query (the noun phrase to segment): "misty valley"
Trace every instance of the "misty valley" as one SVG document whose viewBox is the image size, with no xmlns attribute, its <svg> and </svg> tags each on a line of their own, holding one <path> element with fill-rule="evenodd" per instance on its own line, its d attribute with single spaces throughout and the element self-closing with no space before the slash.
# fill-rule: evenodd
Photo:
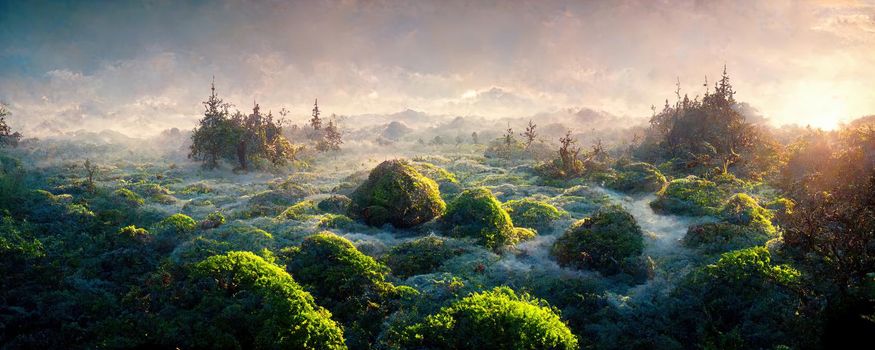
<svg viewBox="0 0 875 350">
<path fill-rule="evenodd" d="M 440 349 L 817 348 L 849 333 L 872 330 L 873 262 L 873 118 L 864 118 L 833 131 L 795 127 L 776 128 L 751 120 L 740 112 L 726 71 L 705 96 L 679 98 L 653 114 L 648 124 L 622 128 L 622 121 L 584 109 L 570 116 L 498 120 L 430 115 L 414 111 L 367 117 L 324 116 L 317 100 L 305 121 L 292 124 L 285 109 L 277 116 L 256 104 L 246 113 L 222 99 L 214 83 L 204 103 L 203 116 L 194 130 L 169 129 L 152 138 L 133 138 L 109 131 L 82 131 L 37 139 L 13 131 L 15 114 L 3 107 L 3 146 L 0 182 L 2 278 L 0 320 L 3 348 L 265 348 Z"/>
</svg>

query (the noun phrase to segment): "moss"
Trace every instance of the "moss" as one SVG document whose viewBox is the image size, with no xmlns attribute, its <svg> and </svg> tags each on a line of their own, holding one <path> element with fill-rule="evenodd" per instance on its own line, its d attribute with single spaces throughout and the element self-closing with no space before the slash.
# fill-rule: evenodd
<svg viewBox="0 0 875 350">
<path fill-rule="evenodd" d="M 403 348 L 468 349 L 578 349 L 578 340 L 560 318 L 558 310 L 549 306 L 546 301 L 534 298 L 526 294 L 518 294 L 506 287 L 499 287 L 490 291 L 474 293 L 442 309 L 438 313 L 428 316 L 424 321 L 410 326 L 403 330 L 398 341 Z"/>
<path fill-rule="evenodd" d="M 650 164 L 641 162 L 635 162 L 626 164 L 619 164 L 616 168 L 617 171 L 603 181 L 606 187 L 619 191 L 629 193 L 656 192 L 663 188 L 667 182 L 666 178 L 657 168 Z"/>
<path fill-rule="evenodd" d="M 336 214 L 325 214 L 320 219 L 317 225 L 319 228 L 326 229 L 340 229 L 347 230 L 355 228 L 358 225 L 355 221 L 344 215 Z"/>
<path fill-rule="evenodd" d="M 289 207 L 280 214 L 276 219 L 287 220 L 292 220 L 303 221 L 317 215 L 316 203 L 311 200 L 304 200 L 294 205 Z"/>
<path fill-rule="evenodd" d="M 445 261 L 464 252 L 462 248 L 449 245 L 445 238 L 430 235 L 402 243 L 393 247 L 385 257 L 386 264 L 391 268 L 393 275 L 402 278 L 433 272 Z"/>
<path fill-rule="evenodd" d="M 732 224 L 748 226 L 761 230 L 767 234 L 774 235 L 776 230 L 771 221 L 774 215 L 771 211 L 760 206 L 753 198 L 746 194 L 740 193 L 730 198 L 724 206 L 720 214 L 723 219 Z"/>
<path fill-rule="evenodd" d="M 159 334 L 158 339 L 174 344 L 178 342 L 191 348 L 229 347 L 234 348 L 280 348 L 345 349 L 342 327 L 331 320 L 331 314 L 315 304 L 312 297 L 299 286 L 293 278 L 279 267 L 254 254 L 247 252 L 230 252 L 223 255 L 212 256 L 194 266 L 191 273 L 193 287 L 202 290 L 191 306 L 194 315 L 212 315 L 208 321 L 191 319 L 186 309 L 164 314 L 179 320 L 166 324 L 172 328 L 161 329 L 167 334 Z M 195 336 L 209 333 L 209 337 Z"/>
<path fill-rule="evenodd" d="M 351 203 L 351 200 L 347 197 L 343 195 L 333 195 L 320 201 L 317 206 L 319 210 L 329 213 L 336 214 L 345 214 L 348 210 Z"/>
<path fill-rule="evenodd" d="M 134 225 L 130 225 L 122 228 L 118 231 L 119 235 L 127 239 L 139 242 L 148 242 L 152 240 L 152 236 L 150 234 L 146 229 L 142 228 L 138 228 Z"/>
<path fill-rule="evenodd" d="M 517 233 L 528 233 L 520 231 L 515 231 L 511 218 L 489 189 L 481 187 L 464 191 L 449 204 L 446 214 L 440 220 L 440 224 L 452 237 L 471 237 L 477 239 L 479 243 L 489 248 L 498 248 L 502 246 L 515 244 L 521 240 L 530 237 L 518 237 Z"/>
<path fill-rule="evenodd" d="M 594 268 L 606 274 L 614 274 L 625 271 L 632 271 L 637 263 L 637 257 L 641 255 L 644 247 L 643 234 L 634 217 L 619 206 L 608 206 L 600 209 L 590 218 L 586 218 L 573 223 L 561 237 L 557 239 L 551 250 L 551 254 L 560 265 L 581 269 L 588 268 Z"/>
<path fill-rule="evenodd" d="M 552 205 L 539 201 L 531 199 L 522 199 L 520 200 L 512 200 L 505 203 L 502 206 L 510 216 L 515 226 L 534 229 L 540 232 L 544 232 L 549 230 L 552 223 L 556 220 L 568 214 L 558 209 Z"/>
<path fill-rule="evenodd" d="M 201 228 L 206 229 L 211 229 L 216 228 L 224 224 L 225 224 L 226 220 L 225 216 L 220 212 L 213 212 L 208 215 L 207 218 L 200 223 Z"/>
<path fill-rule="evenodd" d="M 271 190 L 256 194 L 248 201 L 247 206 L 243 213 L 243 216 L 249 218 L 263 216 L 273 216 L 278 214 L 305 197 L 300 193 L 281 190 Z"/>
<path fill-rule="evenodd" d="M 786 198 L 780 197 L 782 198 L 777 198 L 770 202 L 765 205 L 765 208 L 769 209 L 775 212 L 780 214 L 787 215 L 792 214 L 795 207 L 795 203 L 791 200 Z"/>
<path fill-rule="evenodd" d="M 195 231 L 198 225 L 197 222 L 187 215 L 176 213 L 164 219 L 157 225 L 160 231 L 181 235 L 189 234 Z"/>
<path fill-rule="evenodd" d="M 187 186 L 183 189 L 180 193 L 188 195 L 213 193 L 215 190 L 209 186 L 203 183 L 194 183 Z"/>
<path fill-rule="evenodd" d="M 720 253 L 732 250 L 745 248 L 764 244 L 772 237 L 761 230 L 756 228 L 723 222 L 719 222 L 690 226 L 682 241 L 683 245 L 692 248 L 699 249 L 706 253 Z"/>
<path fill-rule="evenodd" d="M 121 200 L 126 204 L 130 206 L 134 206 L 134 207 L 143 205 L 145 203 L 144 199 L 137 194 L 130 190 L 125 188 L 120 188 L 113 192 L 113 195 Z"/>
<path fill-rule="evenodd" d="M 721 209 L 727 193 L 717 185 L 717 183 L 691 175 L 685 178 L 673 180 L 666 187 L 659 195 L 655 201 L 651 202 L 651 207 L 658 212 L 671 214 L 699 216 L 708 215 L 717 215 Z"/>
<path fill-rule="evenodd" d="M 431 220 L 445 211 L 446 205 L 440 196 L 437 184 L 432 180 L 424 176 L 406 162 L 398 160 L 390 160 L 382 163 L 372 170 L 367 180 L 352 193 L 350 197 L 352 201 L 349 211 L 349 217 L 361 219 L 366 223 L 373 226 L 381 226 L 387 223 L 399 228 L 409 228 Z"/>
</svg>

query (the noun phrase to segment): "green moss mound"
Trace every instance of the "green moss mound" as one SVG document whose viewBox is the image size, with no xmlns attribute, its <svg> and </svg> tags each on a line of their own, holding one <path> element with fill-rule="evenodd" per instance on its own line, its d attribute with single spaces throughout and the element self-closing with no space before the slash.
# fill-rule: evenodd
<svg viewBox="0 0 875 350">
<path fill-rule="evenodd" d="M 186 235 L 192 233 L 197 229 L 198 225 L 196 221 L 190 217 L 184 214 L 177 213 L 166 218 L 157 224 L 158 230 L 164 233 L 170 233 L 178 235 Z"/>
<path fill-rule="evenodd" d="M 447 239 L 435 236 L 426 236 L 399 244 L 395 246 L 390 250 L 385 259 L 387 265 L 391 268 L 393 275 L 400 278 L 406 278 L 412 276 L 434 272 L 439 267 L 447 260 L 464 252 L 464 249 L 447 244 Z"/>
<path fill-rule="evenodd" d="M 304 200 L 294 205 L 289 207 L 276 217 L 277 219 L 284 220 L 294 220 L 301 221 L 306 220 L 312 217 L 317 214 L 317 210 L 316 203 L 311 200 Z"/>
<path fill-rule="evenodd" d="M 502 206 L 510 216 L 515 226 L 534 229 L 540 232 L 544 232 L 549 230 L 552 223 L 556 220 L 568 214 L 550 204 L 531 199 L 521 199 L 519 200 L 512 200 L 504 203 Z"/>
<path fill-rule="evenodd" d="M 194 265 L 190 272 L 191 288 L 197 289 L 178 292 L 180 308 L 160 315 L 172 317 L 160 327 L 157 339 L 169 347 L 196 348 L 247 348 L 346 349 L 342 330 L 330 317 L 330 313 L 315 304 L 312 297 L 299 286 L 285 270 L 250 252 L 230 252 L 223 255 L 212 256 Z M 202 315 L 211 315 L 207 319 Z"/>
<path fill-rule="evenodd" d="M 726 195 L 725 191 L 719 187 L 717 183 L 691 175 L 685 178 L 672 180 L 660 194 L 655 201 L 650 204 L 655 211 L 662 213 L 681 215 L 699 216 L 710 215 L 717 215 L 722 208 Z"/>
<path fill-rule="evenodd" d="M 440 219 L 440 225 L 453 237 L 474 237 L 483 245 L 490 248 L 496 248 L 507 245 L 512 245 L 524 239 L 531 238 L 531 231 L 514 230 L 514 226 L 511 218 L 489 189 L 481 187 L 465 190 L 448 205 L 447 213 Z"/>
<path fill-rule="evenodd" d="M 129 206 L 136 207 L 143 205 L 145 202 L 143 198 L 134 192 L 128 189 L 124 188 L 120 188 L 113 192 L 113 195 L 122 202 Z"/>
<path fill-rule="evenodd" d="M 698 348 L 755 348 L 760 349 L 795 348 L 799 345 L 791 342 L 807 338 L 805 332 L 812 330 L 805 326 L 806 315 L 801 309 L 804 304 L 798 291 L 802 275 L 799 271 L 789 265 L 775 264 L 768 249 L 760 246 L 723 253 L 718 261 L 697 270 L 687 276 L 673 293 L 684 298 L 685 302 L 673 317 L 680 324 L 692 322 L 697 325 L 691 338 L 699 341 Z M 721 317 L 708 317 L 712 315 Z"/>
<path fill-rule="evenodd" d="M 461 191 L 461 187 L 454 173 L 452 173 L 442 168 L 431 163 L 417 161 L 410 164 L 418 171 L 425 176 L 431 179 L 437 183 L 441 194 L 445 196 L 449 196 L 457 194 Z"/>
<path fill-rule="evenodd" d="M 352 201 L 349 210 L 349 216 L 356 219 L 360 219 L 369 225 L 378 227 L 388 223 L 398 228 L 409 228 L 431 220 L 445 211 L 446 205 L 440 196 L 437 184 L 432 180 L 424 176 L 406 162 L 398 160 L 390 160 L 382 163 L 372 170 L 367 180 L 352 193 L 350 197 Z"/>
<path fill-rule="evenodd" d="M 347 197 L 343 195 L 333 195 L 320 201 L 317 206 L 318 209 L 324 212 L 334 214 L 346 214 L 348 210 L 351 203 L 351 200 Z"/>
<path fill-rule="evenodd" d="M 281 250 L 281 257 L 286 262 L 288 271 L 309 291 L 313 294 L 319 304 L 327 307 L 345 327 L 351 348 L 363 348 L 374 342 L 383 319 L 395 309 L 395 300 L 409 289 L 405 287 L 397 288 L 385 280 L 389 269 L 372 258 L 362 253 L 348 240 L 326 231 L 308 237 L 298 246 Z"/>
<path fill-rule="evenodd" d="M 561 237 L 556 240 L 551 250 L 551 254 L 559 265 L 580 269 L 593 268 L 607 274 L 614 274 L 624 271 L 628 271 L 636 265 L 637 257 L 641 255 L 644 247 L 643 234 L 634 217 L 619 206 L 614 205 L 600 208 L 592 217 L 577 221 L 570 226 Z"/>
<path fill-rule="evenodd" d="M 243 217 L 250 218 L 264 216 L 275 216 L 290 206 L 295 204 L 304 198 L 307 194 L 303 192 L 283 190 L 270 190 L 256 194 L 250 198 L 242 214 Z"/>
<path fill-rule="evenodd" d="M 771 211 L 760 206 L 755 199 L 746 194 L 741 193 L 735 195 L 728 200 L 721 211 L 720 215 L 728 222 L 732 224 L 748 226 L 761 230 L 768 234 L 774 234 L 776 230 L 771 221 L 774 215 Z"/>
<path fill-rule="evenodd" d="M 648 163 L 640 162 L 634 162 L 626 164 L 619 164 L 615 167 L 617 171 L 607 178 L 604 182 L 606 187 L 619 191 L 629 193 L 656 192 L 662 189 L 667 182 L 665 176 L 654 166 Z"/>
<path fill-rule="evenodd" d="M 400 342 L 403 348 L 450 349 L 578 349 L 578 340 L 560 318 L 556 309 L 550 307 L 547 302 L 524 294 L 518 294 L 506 287 L 499 287 L 489 291 L 472 294 L 442 309 L 437 313 L 429 316 L 422 322 L 408 327 L 403 331 Z"/>
</svg>

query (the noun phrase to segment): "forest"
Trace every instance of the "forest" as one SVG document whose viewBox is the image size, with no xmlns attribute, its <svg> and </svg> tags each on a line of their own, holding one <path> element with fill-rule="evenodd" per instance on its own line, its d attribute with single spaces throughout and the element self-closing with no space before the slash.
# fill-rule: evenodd
<svg viewBox="0 0 875 350">
<path fill-rule="evenodd" d="M 875 117 L 864 117 L 831 130 L 793 126 L 775 127 L 746 117 L 725 68 L 720 80 L 693 98 L 678 91 L 640 125 L 596 128 L 588 120 L 425 118 L 411 110 L 369 123 L 323 113 L 317 99 L 311 111 L 273 113 L 255 103 L 245 112 L 221 98 L 221 82 L 204 89 L 203 114 L 194 130 L 169 129 L 153 138 L 139 139 L 108 131 L 83 131 L 38 139 L 16 131 L 16 111 L 0 108 L 0 343 L 4 349 L 106 348 L 355 349 L 819 349 L 853 341 L 867 343 L 875 325 Z"/>
</svg>

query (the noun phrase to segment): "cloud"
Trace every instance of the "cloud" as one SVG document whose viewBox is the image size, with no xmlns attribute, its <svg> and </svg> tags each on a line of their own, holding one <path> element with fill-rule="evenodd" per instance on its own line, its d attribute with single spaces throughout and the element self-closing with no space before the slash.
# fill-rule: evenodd
<svg viewBox="0 0 875 350">
<path fill-rule="evenodd" d="M 808 123 L 825 126 L 875 111 L 875 80 L 875 59 L 871 49 L 875 35 L 875 7 L 855 2 L 661 1 L 574 2 L 570 1 L 479 2 L 459 1 L 399 1 L 247 2 L 230 0 L 219 3 L 183 2 L 5 2 L 0 7 L 0 98 L 11 104 L 16 124 L 33 129 L 47 121 L 59 125 L 106 128 L 129 133 L 156 133 L 166 127 L 191 128 L 199 116 L 213 74 L 221 96 L 245 111 L 254 100 L 274 111 L 284 107 L 292 111 L 293 120 L 303 122 L 317 96 L 325 112 L 349 115 L 391 113 L 409 108 L 436 114 L 477 115 L 491 118 L 588 108 L 645 120 L 650 114 L 650 106 L 672 97 L 678 76 L 684 93 L 701 94 L 706 74 L 712 83 L 727 63 L 740 100 L 747 102 L 774 123 Z"/>
</svg>

